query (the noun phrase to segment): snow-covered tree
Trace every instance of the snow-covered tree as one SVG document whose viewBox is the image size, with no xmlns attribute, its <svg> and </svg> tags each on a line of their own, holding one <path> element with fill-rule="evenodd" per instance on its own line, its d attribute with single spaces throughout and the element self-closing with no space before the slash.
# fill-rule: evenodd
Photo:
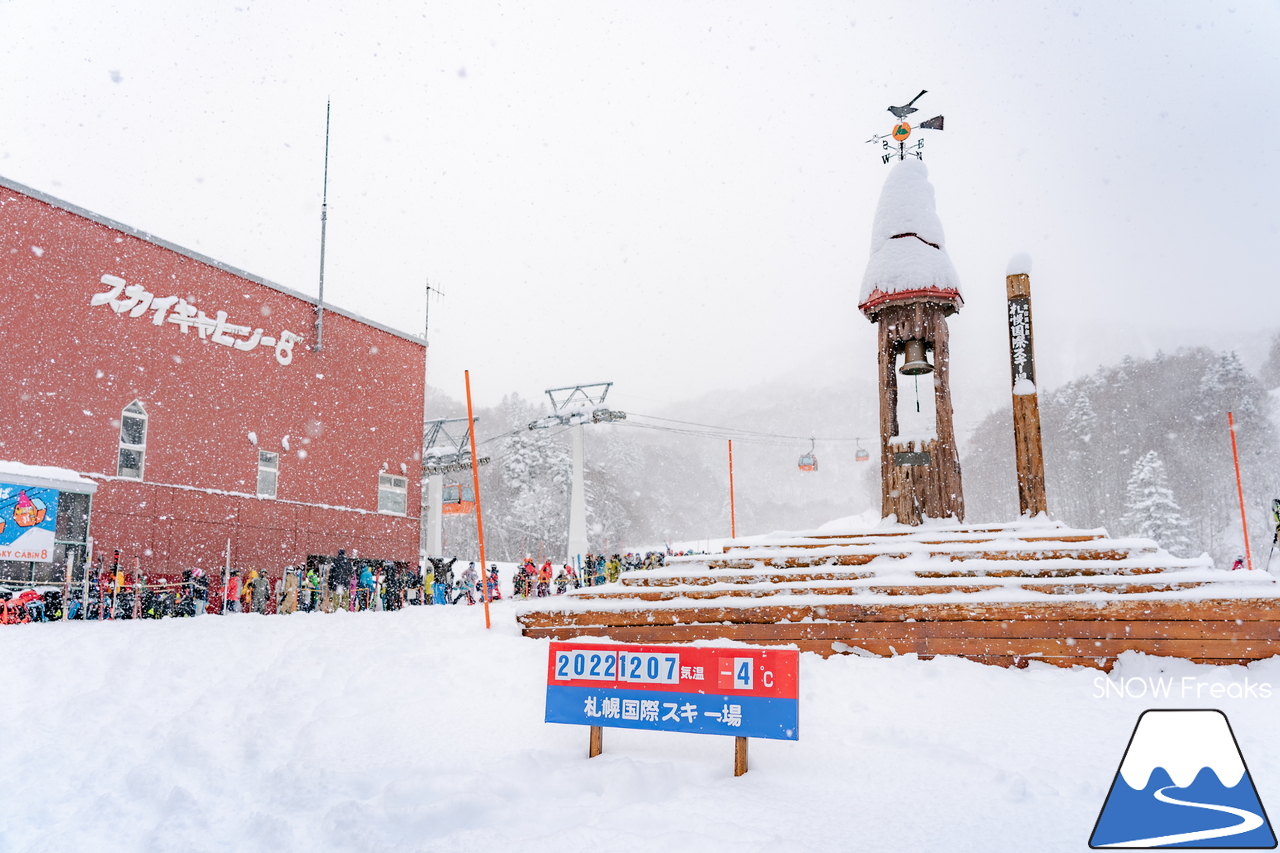
<svg viewBox="0 0 1280 853">
<path fill-rule="evenodd" d="M 1260 371 L 1259 376 L 1264 388 L 1271 389 L 1280 388 L 1280 333 L 1276 333 L 1272 339 L 1268 356 Z"/>
<path fill-rule="evenodd" d="M 1156 451 L 1152 450 L 1137 460 L 1133 467 L 1126 489 L 1125 510 L 1121 523 L 1127 534 L 1152 539 L 1172 553 L 1185 553 L 1189 544 L 1186 536 L 1187 522 L 1169 487 L 1164 465 Z"/>
<path fill-rule="evenodd" d="M 1041 389 L 1041 412 L 1050 515 L 1080 527 L 1103 526 L 1118 534 L 1126 532 L 1127 486 L 1137 460 L 1154 449 L 1164 467 L 1167 485 L 1187 521 L 1183 533 L 1189 541 L 1188 553 L 1208 552 L 1219 565 L 1229 565 L 1239 548 L 1239 508 L 1235 486 L 1227 411 L 1235 413 L 1243 484 L 1255 551 L 1262 546 L 1259 531 L 1269 530 L 1265 516 L 1271 499 L 1280 494 L 1280 441 L 1271 414 L 1272 402 L 1262 382 L 1250 375 L 1235 355 L 1191 347 L 1151 360 L 1131 359 L 1052 391 Z M 962 450 L 969 517 L 1008 518 L 1016 487 L 1013 475 L 1013 447 L 1008 408 L 991 413 Z"/>
</svg>

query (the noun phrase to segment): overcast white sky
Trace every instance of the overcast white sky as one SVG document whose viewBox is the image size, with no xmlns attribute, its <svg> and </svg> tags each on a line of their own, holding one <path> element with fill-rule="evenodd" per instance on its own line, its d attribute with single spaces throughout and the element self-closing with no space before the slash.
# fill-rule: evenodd
<svg viewBox="0 0 1280 853">
<path fill-rule="evenodd" d="M 307 293 L 316 291 L 325 98 L 333 99 L 326 296 L 338 305 L 420 335 L 427 279 L 447 295 L 432 306 L 431 383 L 458 397 L 468 367 L 479 402 L 576 382 L 614 380 L 620 401 L 668 402 L 787 373 L 822 382 L 854 365 L 874 370 L 871 326 L 855 311 L 875 201 L 887 170 L 865 139 L 892 126 L 887 109 L 928 88 L 916 118 L 945 113 L 947 130 L 926 136 L 926 160 L 968 304 L 953 322 L 956 391 L 1008 388 L 1002 274 L 1013 251 L 1032 253 L 1038 352 L 1045 376 L 1060 382 L 1116 341 L 1242 334 L 1280 325 L 1276 256 L 1280 170 L 1280 5 L 1274 0 L 1120 2 L 542 3 L 131 2 L 0 0 L 0 174 Z"/>
</svg>

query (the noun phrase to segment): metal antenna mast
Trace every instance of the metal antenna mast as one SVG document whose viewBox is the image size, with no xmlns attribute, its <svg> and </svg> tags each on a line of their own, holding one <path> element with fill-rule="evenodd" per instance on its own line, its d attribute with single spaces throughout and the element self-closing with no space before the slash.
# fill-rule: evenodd
<svg viewBox="0 0 1280 853">
<path fill-rule="evenodd" d="M 428 279 L 426 287 L 426 309 L 424 319 L 424 345 L 429 346 L 428 340 L 429 328 L 429 317 L 430 295 L 434 292 L 439 298 L 444 296 L 443 292 L 431 286 Z"/>
<path fill-rule="evenodd" d="M 326 105 L 326 122 L 324 168 L 321 221 L 320 269 L 319 274 L 319 293 L 317 306 L 316 335 L 315 351 L 322 351 L 323 339 L 325 248 L 326 238 L 327 216 L 327 171 L 329 154 L 330 111 L 331 103 L 328 99 Z"/>
</svg>

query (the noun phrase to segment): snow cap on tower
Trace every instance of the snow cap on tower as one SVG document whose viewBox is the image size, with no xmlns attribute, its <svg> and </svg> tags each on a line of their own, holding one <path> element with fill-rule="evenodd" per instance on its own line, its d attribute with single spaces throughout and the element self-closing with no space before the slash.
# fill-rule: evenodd
<svg viewBox="0 0 1280 853">
<path fill-rule="evenodd" d="M 947 253 L 942 225 L 936 213 L 934 189 L 928 180 L 927 167 L 919 159 L 904 159 L 894 166 L 884 184 L 873 223 L 872 248 L 859 299 L 859 309 L 872 320 L 883 306 L 897 302 L 928 301 L 948 303 L 957 311 L 963 303 L 958 275 Z"/>
</svg>

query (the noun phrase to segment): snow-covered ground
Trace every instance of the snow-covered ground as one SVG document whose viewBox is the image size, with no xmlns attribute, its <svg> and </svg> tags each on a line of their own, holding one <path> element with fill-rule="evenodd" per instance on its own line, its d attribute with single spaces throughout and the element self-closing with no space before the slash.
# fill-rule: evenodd
<svg viewBox="0 0 1280 853">
<path fill-rule="evenodd" d="M 394 613 L 255 615 L 115 623 L 66 623 L 0 627 L 5 743 L 0 769 L 0 851 L 593 851 L 1035 851 L 1087 849 L 1087 840 L 1139 714 L 1145 708 L 1221 708 L 1228 715 L 1264 805 L 1280 811 L 1280 736 L 1277 732 L 1280 662 L 1221 668 L 1127 654 L 1110 679 L 1173 678 L 1171 698 L 1099 698 L 1102 674 L 1033 664 L 1028 670 L 1006 670 L 963 661 L 801 656 L 801 741 L 751 741 L 751 772 L 734 779 L 730 738 L 605 729 L 605 755 L 588 761 L 586 729 L 542 723 L 547 642 L 520 638 L 509 601 L 494 605 L 494 629 L 485 631 L 481 607 L 414 608 Z M 1211 698 L 1214 682 L 1233 695 L 1253 686 L 1252 696 Z"/>
</svg>

